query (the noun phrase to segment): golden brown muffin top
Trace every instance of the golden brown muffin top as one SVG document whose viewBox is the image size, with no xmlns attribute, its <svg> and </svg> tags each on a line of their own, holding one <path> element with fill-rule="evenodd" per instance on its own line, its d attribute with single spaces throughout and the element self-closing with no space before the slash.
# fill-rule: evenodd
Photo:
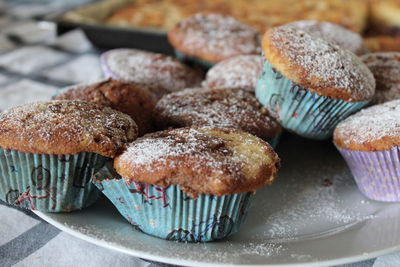
<svg viewBox="0 0 400 267">
<path fill-rule="evenodd" d="M 381 103 L 400 98 L 400 52 L 389 52 L 385 53 L 384 52 L 380 53 L 372 53 L 365 55 L 361 58 L 365 64 L 369 67 L 375 78 L 376 82 L 376 91 L 372 103 L 376 104 Z"/>
<path fill-rule="evenodd" d="M 115 169 L 124 179 L 138 181 L 161 186 L 179 185 L 181 190 L 195 198 L 200 194 L 211 194 L 219 196 L 256 191 L 262 187 L 271 183 L 275 179 L 279 166 L 280 160 L 269 144 L 254 136 L 238 130 L 218 128 L 202 127 L 200 128 L 183 128 L 149 134 L 130 144 L 126 151 L 116 158 L 114 162 Z"/>
<path fill-rule="evenodd" d="M 139 134 L 140 136 L 153 130 L 152 112 L 157 102 L 157 97 L 144 86 L 131 83 L 126 83 L 109 78 L 102 81 L 90 84 L 73 86 L 65 89 L 53 98 L 59 100 L 80 100 L 112 108 L 127 114 L 133 118 L 139 129 Z"/>
<path fill-rule="evenodd" d="M 148 87 L 158 98 L 162 97 L 162 95 L 183 89 L 189 87 L 199 86 L 203 78 L 203 74 L 199 71 L 191 68 L 183 64 L 175 58 L 166 55 L 135 49 L 114 49 L 108 51 L 101 56 L 102 66 L 104 71 L 107 76 L 111 76 L 115 79 L 134 83 Z"/>
<path fill-rule="evenodd" d="M 217 89 L 215 88 L 226 89 L 243 89 L 252 92 L 254 92 L 257 82 L 260 77 L 262 73 L 262 69 L 263 61 L 262 56 L 258 55 L 241 55 L 235 57 L 224 60 L 220 62 L 215 65 L 207 72 L 206 76 L 206 80 L 204 82 L 204 86 L 207 87 Z"/>
<path fill-rule="evenodd" d="M 364 46 L 363 40 L 360 34 L 353 32 L 339 25 L 328 22 L 321 22 L 313 20 L 300 20 L 302 21 L 297 21 L 287 24 L 293 27 L 306 31 L 315 36 L 326 39 L 344 48 L 349 50 L 357 55 L 361 55 L 366 53 L 368 49 Z"/>
<path fill-rule="evenodd" d="M 303 30 L 298 29 L 289 25 L 285 25 L 279 27 L 273 28 L 266 32 L 263 39 L 263 48 L 266 59 L 272 64 L 272 66 L 290 80 L 304 87 L 308 90 L 319 95 L 330 97 L 334 99 L 340 99 L 349 102 L 368 100 L 373 97 L 375 90 L 375 81 L 373 75 L 366 65 L 354 54 L 324 39 L 315 36 Z"/>
<path fill-rule="evenodd" d="M 192 88 L 164 96 L 157 104 L 154 113 L 157 125 L 162 128 L 172 127 L 176 128 L 194 126 L 211 126 L 228 127 L 242 130 L 250 133 L 264 140 L 269 140 L 278 135 L 282 130 L 280 125 L 273 119 L 267 115 L 267 111 L 263 109 L 255 97 L 250 93 L 240 89 L 208 89 Z"/>
<path fill-rule="evenodd" d="M 37 102 L 17 106 L 0 113 L 0 147 L 7 149 L 12 149 L 27 153 L 64 155 L 69 154 L 76 154 L 82 152 L 91 152 L 103 155 L 109 157 L 113 157 L 123 149 L 126 143 L 133 141 L 137 136 L 137 127 L 134 121 L 127 115 L 109 108 L 81 101 L 56 100 L 48 102 Z"/>
<path fill-rule="evenodd" d="M 334 141 L 336 145 L 342 148 L 353 150 L 368 151 L 378 151 L 387 150 L 395 146 L 400 146 L 400 100 L 394 100 L 389 102 L 364 109 L 348 118 L 340 123 L 338 125 L 334 132 Z"/>
<path fill-rule="evenodd" d="M 260 35 L 256 30 L 249 26 L 238 21 L 232 17 L 213 13 L 209 14 L 204 14 L 200 13 L 180 21 L 173 29 L 168 32 L 168 39 L 172 46 L 187 56 L 193 56 L 209 62 L 218 62 L 231 57 L 246 54 L 260 54 Z"/>
</svg>

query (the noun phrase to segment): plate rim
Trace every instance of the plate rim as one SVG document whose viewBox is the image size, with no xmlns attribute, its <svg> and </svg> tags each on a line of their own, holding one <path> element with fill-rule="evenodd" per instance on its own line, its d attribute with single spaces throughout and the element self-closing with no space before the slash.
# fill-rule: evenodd
<svg viewBox="0 0 400 267">
<path fill-rule="evenodd" d="M 247 266 L 251 267 L 258 266 L 272 267 L 271 266 L 289 267 L 297 266 L 301 267 L 310 266 L 329 266 L 353 263 L 367 260 L 399 251 L 400 251 L 400 244 L 388 248 L 377 250 L 373 252 L 360 254 L 354 256 L 322 261 L 313 261 L 300 263 L 278 264 L 250 264 L 246 263 L 242 264 L 232 263 L 213 263 L 201 262 L 193 260 L 178 259 L 162 256 L 157 256 L 150 253 L 127 248 L 96 238 L 69 227 L 47 215 L 45 212 L 33 211 L 39 217 L 62 231 L 67 233 L 75 237 L 98 246 L 120 252 L 138 258 L 163 263 L 176 265 L 200 267 L 229 266 L 239 266 L 243 267 Z M 157 240 L 154 236 L 150 238 Z"/>
</svg>

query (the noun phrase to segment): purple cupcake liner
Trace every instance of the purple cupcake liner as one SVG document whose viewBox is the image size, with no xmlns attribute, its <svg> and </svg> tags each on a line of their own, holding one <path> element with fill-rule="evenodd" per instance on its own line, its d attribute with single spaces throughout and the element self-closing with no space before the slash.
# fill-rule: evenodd
<svg viewBox="0 0 400 267">
<path fill-rule="evenodd" d="M 361 192 L 367 197 L 373 200 L 392 202 L 400 201 L 400 146 L 395 146 L 389 150 L 368 152 L 370 151 L 358 151 L 345 149 L 337 147 L 339 151 L 346 161 L 350 169 Z"/>
</svg>

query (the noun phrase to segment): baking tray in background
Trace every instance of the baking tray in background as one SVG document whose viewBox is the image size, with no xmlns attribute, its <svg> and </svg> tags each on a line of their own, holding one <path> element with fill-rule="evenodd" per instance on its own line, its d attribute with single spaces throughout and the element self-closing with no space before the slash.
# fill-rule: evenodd
<svg viewBox="0 0 400 267">
<path fill-rule="evenodd" d="M 174 54 L 173 49 L 168 42 L 167 37 L 166 30 L 154 28 L 135 27 L 129 26 L 124 27 L 119 25 L 117 26 L 104 23 L 105 19 L 109 17 L 113 12 L 130 3 L 136 0 L 103 0 L 84 5 L 65 12 L 48 16 L 46 20 L 56 23 L 58 35 L 75 28 L 81 28 L 92 43 L 96 47 L 104 50 L 116 48 L 134 48 L 167 54 Z M 392 34 L 375 33 L 368 27 L 364 35 L 365 40 L 367 47 L 373 52 L 388 51 L 400 51 L 400 35 L 396 36 Z"/>
<path fill-rule="evenodd" d="M 167 40 L 166 32 L 161 30 L 149 28 L 137 28 L 108 25 L 103 22 L 111 13 L 127 4 L 132 3 L 132 0 L 104 0 L 93 3 L 59 14 L 53 14 L 45 19 L 57 25 L 57 32 L 59 35 L 75 28 L 81 28 L 94 46 L 101 49 L 124 48 L 134 48 L 167 54 L 173 54 L 173 49 L 170 45 Z"/>
</svg>

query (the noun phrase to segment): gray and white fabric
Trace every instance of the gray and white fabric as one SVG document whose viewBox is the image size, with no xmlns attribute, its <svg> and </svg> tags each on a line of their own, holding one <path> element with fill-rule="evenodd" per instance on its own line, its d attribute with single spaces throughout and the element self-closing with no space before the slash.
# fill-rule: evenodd
<svg viewBox="0 0 400 267">
<path fill-rule="evenodd" d="M 49 12 L 55 12 L 90 0 L 74 0 L 62 1 L 48 0 L 0 1 L 0 111 L 17 104 L 48 99 L 60 88 L 77 83 L 94 81 L 99 80 L 102 76 L 99 63 L 99 51 L 93 48 L 80 30 L 75 30 L 58 37 L 55 33 L 55 28 L 52 24 L 36 20 Z M 150 263 L 134 257 L 103 248 L 79 239 L 61 231 L 39 218 L 32 212 L 12 207 L 0 200 L 0 266 L 88 266 L 139 266 L 168 266 L 160 263 Z M 397 253 L 358 263 L 342 265 L 348 267 L 369 267 L 400 266 L 400 253 Z"/>
</svg>

